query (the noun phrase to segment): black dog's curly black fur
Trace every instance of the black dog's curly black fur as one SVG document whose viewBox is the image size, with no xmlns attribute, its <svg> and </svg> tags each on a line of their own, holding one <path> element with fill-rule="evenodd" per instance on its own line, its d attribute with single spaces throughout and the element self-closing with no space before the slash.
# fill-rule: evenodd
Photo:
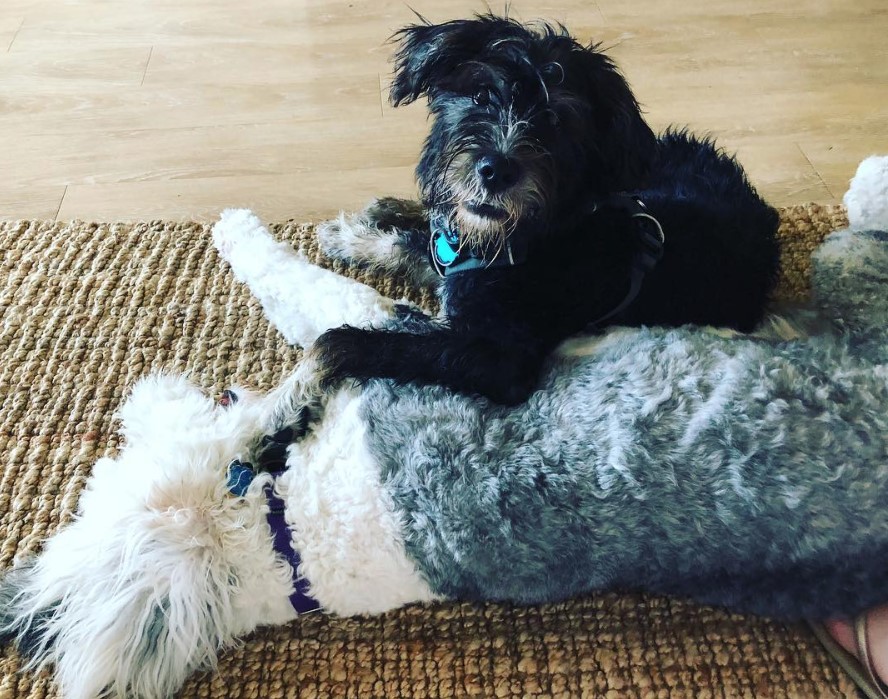
<svg viewBox="0 0 888 699">
<path fill-rule="evenodd" d="M 712 142 L 675 130 L 656 137 L 643 118 L 632 92 L 612 62 L 596 47 L 583 47 L 561 27 L 524 25 L 507 18 L 488 15 L 436 25 L 420 24 L 401 29 L 390 101 L 397 106 L 427 95 L 434 120 L 416 171 L 426 213 L 393 210 L 390 200 L 365 212 L 365 230 L 351 235 L 394 236 L 393 260 L 380 261 L 358 246 L 328 243 L 327 250 L 360 263 L 428 270 L 429 216 L 437 217 L 460 234 L 460 245 L 479 250 L 485 260 L 497 259 L 509 241 L 525 240 L 527 258 L 513 266 L 489 266 L 448 276 L 440 282 L 444 319 L 407 322 L 385 330 L 335 329 L 320 337 L 314 349 L 327 382 L 378 377 L 442 384 L 458 391 L 480 393 L 500 403 L 519 403 L 533 389 L 544 358 L 559 342 L 617 307 L 627 294 L 631 264 L 637 252 L 636 220 L 624 209 L 607 205 L 614 193 L 629 193 L 641 199 L 665 231 L 664 255 L 629 306 L 607 322 L 623 324 L 711 324 L 749 331 L 760 321 L 776 279 L 778 260 L 777 213 L 757 195 L 738 163 L 715 148 Z"/>
</svg>

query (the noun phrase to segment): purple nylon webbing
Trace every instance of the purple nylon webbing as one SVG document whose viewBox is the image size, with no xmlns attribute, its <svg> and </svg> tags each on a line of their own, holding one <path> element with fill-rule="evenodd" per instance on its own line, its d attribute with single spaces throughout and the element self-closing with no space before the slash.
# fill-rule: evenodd
<svg viewBox="0 0 888 699">
<path fill-rule="evenodd" d="M 274 493 L 274 482 L 265 486 L 265 492 L 268 502 L 269 510 L 267 514 L 267 521 L 272 532 L 275 551 L 289 563 L 293 572 L 294 591 L 289 598 L 292 605 L 299 615 L 319 610 L 321 606 L 319 602 L 308 594 L 309 583 L 306 578 L 298 576 L 298 568 L 302 560 L 297 551 L 293 548 L 291 533 L 285 517 L 285 505 L 282 499 Z M 276 479 L 283 471 L 271 473 Z"/>
</svg>

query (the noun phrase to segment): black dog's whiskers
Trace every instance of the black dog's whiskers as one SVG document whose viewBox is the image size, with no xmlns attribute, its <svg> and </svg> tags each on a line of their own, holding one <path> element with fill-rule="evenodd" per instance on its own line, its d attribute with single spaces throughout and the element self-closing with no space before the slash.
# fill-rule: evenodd
<svg viewBox="0 0 888 699">
<path fill-rule="evenodd" d="M 434 25 L 424 19 L 397 32 L 390 100 L 396 106 L 427 97 L 432 121 L 416 171 L 425 216 L 418 216 L 414 205 L 386 199 L 351 218 L 323 229 L 331 238 L 320 242 L 330 254 L 428 282 L 436 272 L 443 316 L 437 319 L 397 321 L 384 330 L 337 329 L 320 337 L 316 346 L 329 386 L 345 378 L 381 378 L 439 384 L 509 404 L 522 400 L 532 391 L 546 356 L 559 342 L 593 324 L 708 324 L 750 331 L 762 317 L 778 272 L 777 213 L 761 200 L 734 159 L 719 151 L 711 142 L 674 129 L 657 137 L 646 122 L 627 82 L 598 45 L 581 45 L 562 25 L 524 23 L 488 14 Z"/>
</svg>

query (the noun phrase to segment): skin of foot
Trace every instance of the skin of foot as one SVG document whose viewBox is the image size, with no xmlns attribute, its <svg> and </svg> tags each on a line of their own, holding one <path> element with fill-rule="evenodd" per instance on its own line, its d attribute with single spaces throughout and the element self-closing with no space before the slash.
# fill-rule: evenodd
<svg viewBox="0 0 888 699">
<path fill-rule="evenodd" d="M 888 604 L 867 611 L 867 635 L 870 655 L 876 672 L 883 683 L 888 684 Z M 857 647 L 855 639 L 855 634 L 852 621 L 845 619 L 833 619 L 826 622 L 826 627 L 831 636 L 847 651 L 857 657 Z"/>
</svg>

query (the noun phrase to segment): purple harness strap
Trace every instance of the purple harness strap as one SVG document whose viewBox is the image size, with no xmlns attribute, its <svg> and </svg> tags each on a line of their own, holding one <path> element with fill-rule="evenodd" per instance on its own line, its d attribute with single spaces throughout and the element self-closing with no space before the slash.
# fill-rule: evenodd
<svg viewBox="0 0 888 699">
<path fill-rule="evenodd" d="M 265 493 L 267 498 L 269 509 L 266 517 L 273 536 L 274 550 L 290 564 L 293 572 L 293 579 L 294 591 L 289 598 L 292 605 L 298 614 L 303 614 L 320 610 L 321 604 L 308 594 L 309 584 L 307 578 L 298 576 L 298 569 L 301 562 L 301 558 L 293 546 L 291 532 L 285 518 L 285 505 L 283 500 L 274 493 L 274 481 L 265 486 Z M 284 472 L 272 472 L 275 479 Z"/>
<path fill-rule="evenodd" d="M 273 537 L 274 551 L 291 565 L 294 591 L 289 597 L 292 606 L 298 614 L 304 614 L 322 609 L 320 603 L 308 594 L 309 584 L 307 579 L 298 575 L 298 569 L 302 559 L 293 547 L 291 532 L 285 517 L 285 503 L 274 491 L 275 482 L 285 471 L 269 471 L 274 480 L 263 488 L 268 504 L 267 521 Z M 235 460 L 229 464 L 227 478 L 227 487 L 234 496 L 242 497 L 255 476 L 255 472 L 250 464 Z"/>
</svg>

